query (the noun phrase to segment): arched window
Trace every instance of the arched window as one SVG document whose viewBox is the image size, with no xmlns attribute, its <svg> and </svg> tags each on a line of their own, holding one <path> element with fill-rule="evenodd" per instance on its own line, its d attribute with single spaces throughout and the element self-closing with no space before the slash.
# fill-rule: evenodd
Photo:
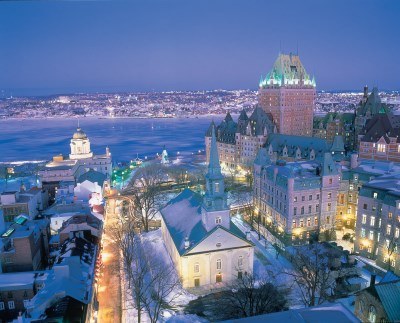
<svg viewBox="0 0 400 323">
<path fill-rule="evenodd" d="M 374 323 L 376 322 L 376 310 L 374 306 L 372 304 L 369 308 L 368 317 L 369 322 Z"/>
<path fill-rule="evenodd" d="M 220 270 L 222 266 L 220 265 L 222 264 L 221 259 L 217 259 L 216 266 L 217 264 L 217 269 Z"/>
</svg>

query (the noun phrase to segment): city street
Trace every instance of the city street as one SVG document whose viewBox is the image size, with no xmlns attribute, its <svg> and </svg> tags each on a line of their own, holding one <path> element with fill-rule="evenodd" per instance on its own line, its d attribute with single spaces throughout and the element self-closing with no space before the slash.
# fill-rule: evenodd
<svg viewBox="0 0 400 323">
<path fill-rule="evenodd" d="M 119 265 L 120 262 L 119 257 L 119 252 L 116 252 L 112 242 L 107 235 L 107 228 L 110 227 L 115 219 L 115 214 L 108 213 L 105 218 L 104 228 L 102 241 L 103 243 L 102 258 L 103 266 L 99 283 L 98 294 L 99 307 L 98 322 L 104 323 L 113 322 L 117 323 L 121 321 L 121 291 Z"/>
</svg>

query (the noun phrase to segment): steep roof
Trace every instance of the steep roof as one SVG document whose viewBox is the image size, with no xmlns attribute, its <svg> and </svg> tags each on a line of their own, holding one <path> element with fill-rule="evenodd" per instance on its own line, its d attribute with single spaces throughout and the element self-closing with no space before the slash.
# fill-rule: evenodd
<svg viewBox="0 0 400 323">
<path fill-rule="evenodd" d="M 400 280 L 394 281 L 396 282 L 381 283 L 374 285 L 375 290 L 388 317 L 389 321 L 394 322 L 400 320 Z"/>
<path fill-rule="evenodd" d="M 186 254 L 207 237 L 220 228 L 251 244 L 251 242 L 246 240 L 245 236 L 231 221 L 229 230 L 221 226 L 217 226 L 208 232 L 204 227 L 202 223 L 202 203 L 203 199 L 201 195 L 192 191 L 190 189 L 186 189 L 168 203 L 160 212 L 163 218 L 165 224 L 180 255 Z M 187 237 L 190 243 L 190 248 L 185 248 L 185 241 Z"/>
<path fill-rule="evenodd" d="M 397 137 L 397 142 L 400 142 L 399 138 L 400 132 L 400 115 L 386 114 L 377 114 L 371 119 L 367 122 L 363 130 L 364 135 L 360 141 L 367 142 L 374 142 L 378 141 L 382 136 L 387 143 L 391 142 L 390 141 L 389 137 Z"/>
<path fill-rule="evenodd" d="M 324 153 L 329 151 L 329 147 L 327 141 L 323 139 L 315 137 L 310 137 L 289 135 L 283 134 L 273 133 L 268 136 L 265 146 L 268 149 L 271 144 L 273 151 L 278 153 L 279 156 L 282 156 L 285 145 L 288 151 L 288 156 L 294 156 L 298 147 L 301 150 L 302 158 L 309 158 L 310 150 L 314 150 L 316 157 L 323 157 Z"/>
<path fill-rule="evenodd" d="M 265 78 L 261 77 L 259 86 L 262 87 L 275 86 L 298 85 L 303 85 L 315 87 L 315 79 L 310 77 L 307 73 L 300 60 L 299 56 L 292 53 L 288 54 L 280 53 L 274 64 L 272 68 Z"/>
</svg>

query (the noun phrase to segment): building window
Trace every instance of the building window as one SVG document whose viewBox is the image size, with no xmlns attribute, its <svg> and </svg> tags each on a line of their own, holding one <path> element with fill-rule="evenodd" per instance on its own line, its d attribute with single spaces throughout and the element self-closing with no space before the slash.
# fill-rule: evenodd
<svg viewBox="0 0 400 323">
<path fill-rule="evenodd" d="M 388 214 L 388 218 L 391 219 L 392 219 L 393 214 L 391 213 L 393 212 L 389 212 Z"/>
<path fill-rule="evenodd" d="M 373 193 L 373 198 L 376 199 L 377 199 L 378 195 L 378 193 L 376 192 Z"/>
<path fill-rule="evenodd" d="M 375 224 L 375 217 L 373 216 L 371 216 L 370 221 L 370 226 L 374 226 Z"/>
<path fill-rule="evenodd" d="M 296 220 L 293 220 L 292 224 L 292 228 L 296 228 Z"/>
<path fill-rule="evenodd" d="M 368 318 L 369 322 L 374 323 L 376 322 L 376 311 L 375 307 L 371 305 L 369 309 L 368 316 Z"/>
<path fill-rule="evenodd" d="M 222 218 L 220 217 L 216 217 L 215 222 L 217 224 L 221 224 L 222 222 Z"/>
<path fill-rule="evenodd" d="M 374 239 L 374 232 L 371 230 L 369 233 L 369 239 L 372 240 Z"/>
<path fill-rule="evenodd" d="M 238 271 L 238 279 L 242 279 L 243 275 L 241 271 Z"/>
<path fill-rule="evenodd" d="M 314 217 L 314 226 L 317 226 L 318 224 L 318 217 Z"/>
<path fill-rule="evenodd" d="M 329 178 L 329 184 L 332 184 L 333 182 L 332 178 Z"/>
<path fill-rule="evenodd" d="M 8 307 L 11 311 L 11 309 L 15 309 L 15 305 L 14 301 L 8 301 Z"/>
<path fill-rule="evenodd" d="M 4 302 L 0 302 L 0 310 L 4 310 L 5 309 Z"/>
<path fill-rule="evenodd" d="M 29 300 L 23 300 L 24 308 L 26 309 L 29 305 Z"/>
<path fill-rule="evenodd" d="M 194 267 L 194 271 L 195 273 L 199 273 L 200 270 L 199 263 L 195 263 Z"/>
<path fill-rule="evenodd" d="M 327 207 L 327 211 L 331 211 L 331 203 L 328 203 Z"/>
<path fill-rule="evenodd" d="M 304 206 L 302 206 L 301 209 L 301 214 L 304 214 Z"/>
<path fill-rule="evenodd" d="M 363 205 L 363 209 L 367 210 L 367 204 L 364 203 Z"/>
<path fill-rule="evenodd" d="M 307 226 L 310 227 L 311 225 L 311 218 L 308 218 L 307 221 Z"/>
<path fill-rule="evenodd" d="M 308 211 L 309 214 L 312 213 L 312 206 L 310 205 L 309 204 Z"/>
<path fill-rule="evenodd" d="M 198 278 L 194 279 L 194 283 L 195 287 L 199 287 L 200 285 L 200 280 L 201 279 Z"/>
<path fill-rule="evenodd" d="M 309 195 L 309 200 L 312 200 L 312 195 Z"/>
<path fill-rule="evenodd" d="M 365 228 L 361 228 L 361 237 L 364 238 L 365 238 L 366 234 L 365 232 Z"/>
<path fill-rule="evenodd" d="M 386 145 L 384 144 L 378 144 L 377 150 L 378 152 L 385 153 L 386 151 Z"/>
<path fill-rule="evenodd" d="M 317 194 L 316 197 L 317 200 L 319 200 L 320 194 Z"/>
<path fill-rule="evenodd" d="M 302 201 L 305 201 L 305 196 L 302 196 Z"/>
<path fill-rule="evenodd" d="M 362 214 L 362 224 L 366 224 L 367 217 L 366 214 Z"/>
<path fill-rule="evenodd" d="M 316 207 L 316 212 L 319 212 L 319 204 L 317 204 Z"/>
<path fill-rule="evenodd" d="M 294 197 L 294 202 L 297 202 L 297 196 Z"/>
<path fill-rule="evenodd" d="M 217 270 L 221 270 L 222 266 L 221 265 L 221 259 L 218 259 L 216 263 Z"/>
<path fill-rule="evenodd" d="M 332 195 L 331 193 L 328 193 L 328 199 L 331 199 Z"/>
<path fill-rule="evenodd" d="M 400 236 L 399 231 L 400 231 L 399 228 L 396 228 L 395 231 L 395 238 L 399 238 L 399 234 Z"/>
<path fill-rule="evenodd" d="M 243 264 L 243 256 L 239 256 L 238 261 L 238 266 L 242 266 Z"/>
<path fill-rule="evenodd" d="M 391 233 L 391 225 L 387 225 L 386 232 L 387 235 L 390 235 Z"/>
<path fill-rule="evenodd" d="M 303 219 L 300 219 L 300 227 L 303 227 L 304 225 Z"/>
<path fill-rule="evenodd" d="M 218 193 L 219 193 L 219 184 L 217 181 L 215 184 L 215 192 Z"/>
<path fill-rule="evenodd" d="M 297 207 L 294 207 L 294 213 L 293 211 L 294 215 L 297 215 Z"/>
</svg>

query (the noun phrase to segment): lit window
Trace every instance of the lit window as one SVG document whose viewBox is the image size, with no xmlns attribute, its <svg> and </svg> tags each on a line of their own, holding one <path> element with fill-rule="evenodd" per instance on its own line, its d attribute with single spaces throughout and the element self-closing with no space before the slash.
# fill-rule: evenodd
<svg viewBox="0 0 400 323">
<path fill-rule="evenodd" d="M 390 235 L 391 233 L 391 225 L 387 225 L 386 232 L 387 235 Z"/>
<path fill-rule="evenodd" d="M 11 309 L 15 309 L 15 306 L 14 301 L 8 301 L 8 308 Z"/>
<path fill-rule="evenodd" d="M 391 213 L 393 212 L 389 212 L 388 214 L 388 218 L 391 219 L 392 219 L 393 214 Z"/>
<path fill-rule="evenodd" d="M 386 145 L 384 144 L 378 144 L 377 150 L 378 152 L 385 153 L 386 151 Z"/>
<path fill-rule="evenodd" d="M 221 259 L 218 259 L 216 263 L 217 269 L 221 270 L 220 269 L 222 268 L 221 263 L 222 265 Z"/>
<path fill-rule="evenodd" d="M 332 195 L 331 193 L 328 193 L 328 199 L 331 199 Z"/>
<path fill-rule="evenodd" d="M 371 216 L 370 221 L 370 226 L 374 226 L 375 224 L 375 217 L 373 216 Z"/>
<path fill-rule="evenodd" d="M 362 214 L 362 224 L 366 224 L 366 220 L 367 218 L 366 214 Z"/>
<path fill-rule="evenodd" d="M 377 199 L 378 195 L 378 193 L 376 192 L 373 193 L 373 198 L 376 199 Z"/>
<path fill-rule="evenodd" d="M 296 228 L 296 220 L 293 220 L 292 225 L 293 228 Z"/>
<path fill-rule="evenodd" d="M 395 238 L 399 238 L 400 233 L 399 230 L 400 232 L 399 228 L 396 228 L 395 231 Z"/>
<path fill-rule="evenodd" d="M 376 322 L 376 311 L 375 307 L 371 305 L 369 309 L 368 316 L 368 318 L 369 322 L 374 323 Z"/>
<path fill-rule="evenodd" d="M 366 234 L 366 232 L 364 228 L 362 228 L 361 231 L 361 237 L 364 238 L 365 238 Z"/>
<path fill-rule="evenodd" d="M 371 230 L 369 233 L 369 239 L 372 240 L 374 239 L 374 232 Z"/>
</svg>

